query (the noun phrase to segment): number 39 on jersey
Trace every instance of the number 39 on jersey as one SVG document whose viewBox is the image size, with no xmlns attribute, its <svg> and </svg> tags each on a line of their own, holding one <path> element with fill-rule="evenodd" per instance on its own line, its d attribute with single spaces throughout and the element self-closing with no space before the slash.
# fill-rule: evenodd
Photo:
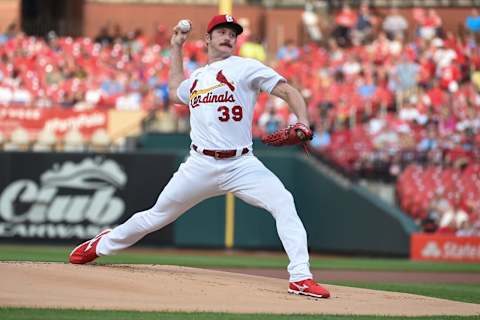
<svg viewBox="0 0 480 320">
<path fill-rule="evenodd" d="M 217 110 L 219 112 L 219 116 L 218 119 L 223 122 L 232 121 L 241 121 L 243 118 L 243 110 L 241 106 L 237 105 L 234 106 L 230 108 L 226 106 L 219 106 Z"/>
</svg>

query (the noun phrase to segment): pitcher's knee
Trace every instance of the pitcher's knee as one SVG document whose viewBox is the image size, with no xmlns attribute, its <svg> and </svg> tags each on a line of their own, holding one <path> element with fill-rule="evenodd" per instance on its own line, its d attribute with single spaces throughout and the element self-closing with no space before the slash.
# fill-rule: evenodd
<svg viewBox="0 0 480 320">
<path fill-rule="evenodd" d="M 289 191 L 284 189 L 284 191 L 278 194 L 273 198 L 272 203 L 272 208 L 274 211 L 285 210 L 295 210 L 294 200 L 292 195 Z"/>
<path fill-rule="evenodd" d="M 150 209 L 135 214 L 132 218 L 132 219 L 137 221 L 137 227 L 139 232 L 151 232 L 156 230 L 158 225 L 160 224 L 162 219 L 160 219 L 159 215 L 155 213 L 156 212 L 151 209 Z"/>
<path fill-rule="evenodd" d="M 160 210 L 155 206 L 150 209 L 145 211 L 144 219 L 148 222 L 150 226 L 150 230 L 156 231 L 156 230 L 160 229 L 170 223 L 174 221 L 181 215 L 182 211 L 178 210 Z"/>
</svg>

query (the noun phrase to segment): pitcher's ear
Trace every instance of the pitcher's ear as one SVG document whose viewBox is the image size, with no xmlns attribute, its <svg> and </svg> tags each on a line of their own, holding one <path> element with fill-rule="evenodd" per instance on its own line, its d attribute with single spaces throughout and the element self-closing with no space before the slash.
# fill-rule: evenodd
<svg viewBox="0 0 480 320">
<path fill-rule="evenodd" d="M 212 37 L 211 33 L 206 33 L 205 36 L 205 43 L 208 45 L 212 38 Z"/>
</svg>

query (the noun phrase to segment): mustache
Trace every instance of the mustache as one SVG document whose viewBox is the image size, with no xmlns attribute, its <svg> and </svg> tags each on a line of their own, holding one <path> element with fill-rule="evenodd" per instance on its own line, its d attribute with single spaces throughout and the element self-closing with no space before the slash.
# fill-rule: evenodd
<svg viewBox="0 0 480 320">
<path fill-rule="evenodd" d="M 223 45 L 230 47 L 231 48 L 234 46 L 229 42 L 224 42 L 219 45 L 223 46 L 225 46 Z"/>
</svg>

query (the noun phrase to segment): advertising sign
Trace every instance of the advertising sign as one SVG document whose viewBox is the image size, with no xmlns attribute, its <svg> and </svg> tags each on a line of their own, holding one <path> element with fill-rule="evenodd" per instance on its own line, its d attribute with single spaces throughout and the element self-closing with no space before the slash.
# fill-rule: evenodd
<svg viewBox="0 0 480 320">
<path fill-rule="evenodd" d="M 36 239 L 40 240 L 55 239 L 88 239 L 107 227 L 118 225 L 128 219 L 133 213 L 150 208 L 154 204 L 159 193 L 169 180 L 176 167 L 176 157 L 167 155 L 145 154 L 105 154 L 15 153 L 0 153 L 0 227 L 0 238 L 17 239 Z M 169 226 L 160 232 L 156 240 L 160 238 L 163 243 L 171 242 L 171 232 Z"/>
<path fill-rule="evenodd" d="M 43 129 L 48 129 L 60 136 L 72 129 L 77 129 L 82 133 L 88 136 L 98 129 L 107 129 L 108 121 L 108 115 L 107 111 L 101 110 L 97 110 L 83 111 L 79 112 L 58 107 L 48 108 L 10 107 L 0 107 L 0 132 L 9 135 L 15 128 L 22 127 L 34 135 Z"/>
<path fill-rule="evenodd" d="M 480 262 L 480 237 L 458 237 L 453 235 L 431 234 L 413 234 L 411 238 L 411 259 L 416 260 L 447 261 Z"/>
</svg>

